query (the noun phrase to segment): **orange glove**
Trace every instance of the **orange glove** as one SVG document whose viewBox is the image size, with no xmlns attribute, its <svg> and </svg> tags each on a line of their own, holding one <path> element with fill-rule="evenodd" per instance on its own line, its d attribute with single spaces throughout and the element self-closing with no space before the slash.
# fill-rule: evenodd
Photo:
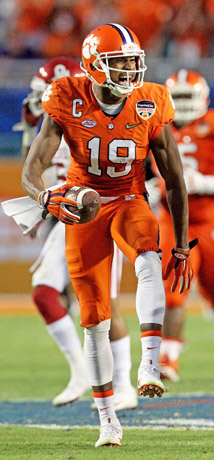
<svg viewBox="0 0 214 460">
<path fill-rule="evenodd" d="M 44 220 L 49 212 L 56 217 L 61 221 L 66 224 L 72 225 L 79 222 L 80 216 L 76 212 L 78 213 L 77 201 L 72 200 L 68 198 L 64 197 L 67 191 L 71 189 L 70 185 L 66 184 L 54 190 L 42 191 L 39 195 L 37 201 L 38 206 L 44 209 L 42 216 Z M 70 211 L 67 206 L 74 206 L 74 212 Z"/>
<path fill-rule="evenodd" d="M 190 259 L 190 251 L 194 246 L 198 244 L 198 239 L 196 238 L 189 243 L 189 250 L 187 251 L 181 249 L 175 248 L 172 249 L 172 255 L 165 270 L 163 274 L 163 279 L 166 280 L 169 276 L 172 270 L 175 269 L 173 282 L 171 288 L 171 292 L 175 291 L 178 284 L 180 284 L 179 289 L 179 293 L 183 293 L 184 289 L 189 290 L 193 276 L 193 270 Z"/>
</svg>

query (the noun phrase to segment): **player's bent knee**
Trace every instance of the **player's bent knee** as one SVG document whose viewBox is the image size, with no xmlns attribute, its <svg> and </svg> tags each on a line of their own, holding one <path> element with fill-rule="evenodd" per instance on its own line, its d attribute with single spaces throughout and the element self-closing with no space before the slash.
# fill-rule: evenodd
<svg viewBox="0 0 214 460">
<path fill-rule="evenodd" d="M 148 251 L 148 252 L 140 254 L 136 259 L 135 264 L 135 272 L 138 279 L 142 277 L 150 276 L 151 277 L 159 275 L 161 275 L 162 271 L 160 258 L 158 254 L 156 252 L 152 251 Z"/>
<path fill-rule="evenodd" d="M 38 285 L 35 289 L 32 294 L 33 300 L 44 320 L 46 324 L 50 324 L 64 317 L 68 313 L 62 306 L 59 301 L 60 292 L 55 289 L 51 287 L 43 285 Z"/>
<path fill-rule="evenodd" d="M 159 256 L 156 252 L 150 251 L 137 256 L 135 263 L 135 270 L 138 281 L 136 300 L 136 308 L 140 324 L 151 323 L 163 324 L 165 309 L 165 293 L 162 278 L 162 265 Z"/>
<path fill-rule="evenodd" d="M 109 319 L 107 320 L 105 320 L 94 326 L 93 326 L 86 328 L 85 327 L 86 334 L 90 334 L 94 335 L 100 333 L 105 332 L 110 330 L 111 320 Z"/>
</svg>

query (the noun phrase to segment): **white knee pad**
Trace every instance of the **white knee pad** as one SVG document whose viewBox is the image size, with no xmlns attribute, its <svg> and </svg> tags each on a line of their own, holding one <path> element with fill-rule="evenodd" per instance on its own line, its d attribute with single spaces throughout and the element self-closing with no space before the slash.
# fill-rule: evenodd
<svg viewBox="0 0 214 460">
<path fill-rule="evenodd" d="M 163 324 L 165 309 L 165 293 L 162 278 L 162 267 L 160 259 L 157 253 L 153 251 L 148 251 L 148 252 L 140 254 L 135 261 L 135 270 L 138 280 L 138 284 L 136 298 L 136 309 L 140 324 L 151 323 Z"/>
<path fill-rule="evenodd" d="M 95 326 L 85 329 L 84 334 L 84 352 L 88 369 L 91 385 L 94 386 L 104 385 L 105 384 L 112 381 L 113 375 L 113 358 L 109 338 L 109 333 L 111 321 L 110 320 L 106 320 Z"/>
</svg>

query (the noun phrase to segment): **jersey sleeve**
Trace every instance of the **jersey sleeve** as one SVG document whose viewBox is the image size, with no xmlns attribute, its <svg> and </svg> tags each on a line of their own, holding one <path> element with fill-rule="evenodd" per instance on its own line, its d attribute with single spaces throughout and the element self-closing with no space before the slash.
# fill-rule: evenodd
<svg viewBox="0 0 214 460">
<path fill-rule="evenodd" d="M 174 103 L 171 96 L 168 91 L 167 88 L 164 87 L 165 93 L 165 103 L 164 107 L 163 112 L 162 124 L 164 125 L 171 122 L 174 119 L 175 115 L 175 108 Z"/>
<path fill-rule="evenodd" d="M 157 117 L 154 124 L 151 126 L 150 133 L 150 139 L 152 140 L 156 138 L 157 137 L 164 126 L 169 123 L 174 119 L 175 114 L 175 110 L 173 101 L 166 87 L 161 85 L 159 85 L 157 98 L 158 104 Z"/>
<path fill-rule="evenodd" d="M 57 82 L 54 82 L 48 86 L 45 91 L 42 98 L 42 106 L 46 113 L 57 121 L 60 117 L 60 104 L 57 86 Z"/>
</svg>

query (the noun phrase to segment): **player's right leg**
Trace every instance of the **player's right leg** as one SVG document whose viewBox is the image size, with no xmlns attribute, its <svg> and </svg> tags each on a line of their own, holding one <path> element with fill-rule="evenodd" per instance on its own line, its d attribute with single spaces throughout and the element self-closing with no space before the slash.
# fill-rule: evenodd
<svg viewBox="0 0 214 460">
<path fill-rule="evenodd" d="M 114 370 L 113 375 L 114 387 L 115 405 L 116 411 L 127 409 L 135 409 L 138 404 L 137 392 L 131 383 L 131 369 L 132 365 L 131 360 L 131 347 L 130 338 L 125 320 L 120 310 L 119 303 L 119 294 L 122 274 L 123 254 L 114 242 L 114 253 L 111 271 L 111 316 L 110 341 L 114 364 Z"/>
<path fill-rule="evenodd" d="M 33 275 L 32 280 L 32 284 L 34 288 L 33 294 L 33 298 L 36 305 L 46 324 L 46 329 L 64 355 L 69 365 L 71 376 L 69 383 L 63 391 L 53 399 L 53 404 L 58 406 L 70 403 L 74 401 L 91 389 L 89 381 L 88 373 L 82 349 L 81 343 L 72 319 L 62 304 L 60 296 L 70 281 L 65 255 L 65 233 L 64 224 L 58 222 L 50 233 L 43 249 L 43 255 L 38 268 Z"/>
<path fill-rule="evenodd" d="M 98 410 L 100 421 L 100 436 L 94 447 L 100 447 L 108 445 L 120 446 L 122 442 L 122 429 L 119 421 L 116 415 L 115 410 L 114 394 L 112 386 L 113 362 L 113 358 L 110 347 L 109 338 L 110 320 L 105 320 L 97 325 L 85 329 L 85 333 L 84 350 L 86 359 L 88 363 L 92 387 L 93 391 L 94 401 Z"/>
<path fill-rule="evenodd" d="M 113 243 L 108 231 L 106 231 L 106 221 L 102 230 L 101 226 L 103 221 L 99 214 L 93 221 L 83 226 L 66 226 L 66 255 L 70 277 L 79 301 L 80 309 L 81 325 L 85 328 L 84 341 L 84 351 L 86 359 L 95 403 L 98 411 L 100 422 L 100 436 L 95 445 L 97 447 L 108 445 L 116 445 L 120 446 L 122 441 L 122 429 L 119 421 L 116 415 L 114 401 L 114 394 L 112 385 L 113 371 L 113 358 L 109 339 L 110 321 L 111 315 L 110 292 L 111 266 L 113 254 Z M 102 216 L 102 208 L 100 213 Z"/>
</svg>

